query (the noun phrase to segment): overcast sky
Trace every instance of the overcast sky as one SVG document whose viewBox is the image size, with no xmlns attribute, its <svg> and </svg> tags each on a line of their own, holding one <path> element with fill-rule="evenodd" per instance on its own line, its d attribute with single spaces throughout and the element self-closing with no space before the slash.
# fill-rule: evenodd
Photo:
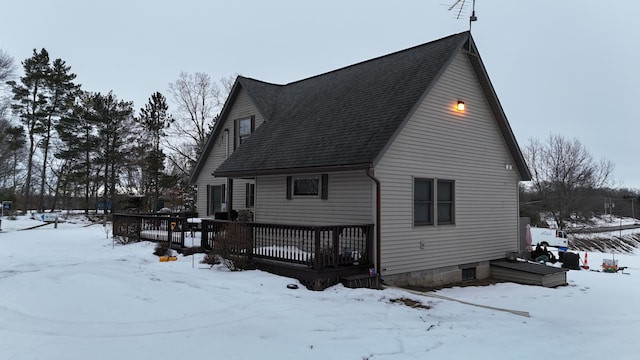
<svg viewBox="0 0 640 360">
<path fill-rule="evenodd" d="M 134 101 L 136 110 L 141 108 L 154 91 L 167 94 L 168 83 L 176 80 L 181 71 L 207 73 L 214 79 L 238 74 L 273 83 L 288 83 L 469 29 L 470 5 L 458 20 L 456 12 L 447 10 L 456 0 L 326 0 L 322 1 L 284 0 L 191 0 L 169 1 L 114 0 L 97 2 L 84 0 L 21 0 L 4 2 L 0 7 L 0 47 L 20 62 L 31 56 L 34 48 L 46 48 L 52 59 L 61 58 L 70 66 L 85 90 L 103 92 L 113 91 L 121 100 Z M 640 1 L 476 0 L 477 22 L 473 23 L 472 34 L 521 148 L 532 138 L 545 140 L 551 133 L 577 139 L 596 157 L 614 161 L 616 186 L 640 189 L 640 168 L 637 157 L 640 124 L 636 110 L 640 97 L 640 37 L 637 32 Z"/>
</svg>

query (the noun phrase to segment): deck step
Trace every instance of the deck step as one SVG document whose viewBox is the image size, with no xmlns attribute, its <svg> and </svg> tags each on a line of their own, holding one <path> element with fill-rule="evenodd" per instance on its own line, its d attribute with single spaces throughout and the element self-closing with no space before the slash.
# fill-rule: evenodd
<svg viewBox="0 0 640 360">
<path fill-rule="evenodd" d="M 340 280 L 342 284 L 346 287 L 351 288 L 363 288 L 378 289 L 380 288 L 379 279 L 378 275 L 371 275 L 367 274 L 359 274 L 342 277 Z"/>
</svg>

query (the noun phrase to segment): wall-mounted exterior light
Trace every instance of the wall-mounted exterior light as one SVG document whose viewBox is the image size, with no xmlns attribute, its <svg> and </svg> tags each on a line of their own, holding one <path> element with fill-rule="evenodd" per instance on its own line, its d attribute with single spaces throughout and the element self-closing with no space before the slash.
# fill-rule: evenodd
<svg viewBox="0 0 640 360">
<path fill-rule="evenodd" d="M 464 111 L 465 109 L 465 105 L 464 101 L 458 100 L 456 107 L 456 110 L 459 111 Z"/>
</svg>

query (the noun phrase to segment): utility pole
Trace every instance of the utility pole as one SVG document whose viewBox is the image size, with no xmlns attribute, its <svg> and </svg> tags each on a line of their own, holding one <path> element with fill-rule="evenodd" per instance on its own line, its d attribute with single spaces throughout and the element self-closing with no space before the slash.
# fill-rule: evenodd
<svg viewBox="0 0 640 360">
<path fill-rule="evenodd" d="M 604 206 L 604 213 L 605 217 L 607 214 L 607 210 L 608 210 L 608 214 L 611 221 L 612 215 L 612 211 L 615 206 L 615 203 L 613 203 L 613 198 L 607 197 L 605 197 Z"/>
</svg>

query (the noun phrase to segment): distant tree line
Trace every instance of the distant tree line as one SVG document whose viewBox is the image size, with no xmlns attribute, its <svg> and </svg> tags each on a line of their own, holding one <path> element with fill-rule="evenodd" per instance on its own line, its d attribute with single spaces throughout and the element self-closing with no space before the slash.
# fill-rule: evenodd
<svg viewBox="0 0 640 360">
<path fill-rule="evenodd" d="M 612 188 L 614 164 L 607 159 L 595 159 L 577 139 L 570 140 L 558 135 L 551 135 L 544 141 L 530 139 L 524 150 L 526 160 L 532 173 L 532 181 L 528 184 L 522 184 L 520 190 L 520 215 L 530 217 L 533 224 L 544 225 L 539 214 L 549 214 L 559 228 L 565 228 L 566 221 L 587 221 L 595 215 L 613 214 L 618 216 L 637 217 L 640 194 L 638 190 Z"/>
<path fill-rule="evenodd" d="M 169 85 L 169 91 L 177 110 L 170 114 L 168 101 L 161 92 L 154 92 L 144 106 L 136 113 L 133 102 L 119 99 L 111 90 L 107 93 L 87 91 L 75 82 L 76 76 L 62 59 L 51 59 L 46 49 L 42 49 L 21 62 L 23 75 L 16 79 L 17 70 L 14 60 L 5 52 L 0 50 L 0 200 L 13 200 L 17 209 L 42 211 L 64 208 L 82 208 L 87 212 L 100 206 L 107 208 L 124 194 L 143 195 L 146 200 L 142 210 L 157 210 L 168 200 L 174 205 L 183 205 L 193 195 L 188 183 L 188 177 L 213 127 L 222 103 L 233 81 L 231 77 L 222 79 L 219 84 L 203 73 L 190 74 L 181 73 L 176 81 Z"/>
</svg>

